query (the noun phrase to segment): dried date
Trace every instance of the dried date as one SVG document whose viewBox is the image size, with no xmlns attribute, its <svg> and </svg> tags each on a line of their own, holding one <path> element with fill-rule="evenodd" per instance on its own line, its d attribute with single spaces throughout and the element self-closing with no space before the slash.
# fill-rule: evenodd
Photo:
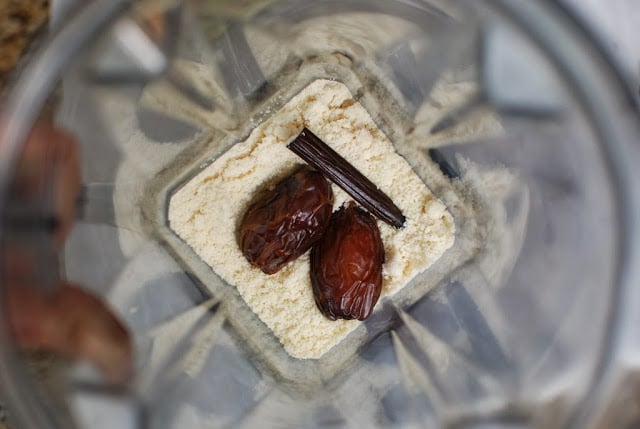
<svg viewBox="0 0 640 429">
<path fill-rule="evenodd" d="M 241 223 L 239 237 L 239 245 L 244 255 L 251 264 L 258 267 L 266 274 L 274 274 L 288 263 L 303 254 L 317 241 L 321 238 L 329 222 L 333 208 L 333 195 L 330 184 L 320 172 L 304 167 L 276 185 L 274 189 L 249 207 Z"/>
<path fill-rule="evenodd" d="M 318 307 L 325 316 L 332 320 L 340 318 L 364 320 L 371 314 L 381 292 L 382 284 L 382 268 L 384 261 L 384 249 L 379 230 L 375 220 L 371 215 L 351 202 L 347 207 L 343 207 L 334 213 L 322 239 L 311 249 L 311 281 L 315 300 Z"/>
</svg>

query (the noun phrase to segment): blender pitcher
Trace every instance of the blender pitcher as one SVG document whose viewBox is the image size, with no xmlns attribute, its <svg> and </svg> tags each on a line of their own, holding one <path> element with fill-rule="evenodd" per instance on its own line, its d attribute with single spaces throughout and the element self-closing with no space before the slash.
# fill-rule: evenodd
<svg viewBox="0 0 640 429">
<path fill-rule="evenodd" d="M 87 362 L 56 361 L 46 383 L 33 375 L 6 322 L 2 324 L 1 374 L 6 398 L 18 427 L 177 428 L 177 427 L 446 427 L 447 428 L 633 427 L 640 419 L 629 402 L 637 395 L 640 163 L 637 101 L 608 57 L 570 14 L 554 1 L 440 1 L 440 0 L 87 1 L 61 11 L 56 33 L 34 57 L 11 90 L 0 124 L 0 202 L 4 215 L 0 238 L 3 246 L 3 292 L 7 291 L 8 256 L 18 246 L 38 261 L 37 287 L 54 289 L 61 278 L 86 287 L 109 303 L 132 335 L 135 352 L 134 375 L 125 385 L 111 385 Z M 351 330 L 319 356 L 296 358 L 275 326 L 255 310 L 241 287 L 218 264 L 231 263 L 235 254 L 217 246 L 214 235 L 190 239 L 178 231 L 171 215 L 177 196 L 275 120 L 304 90 L 322 81 L 325 88 L 343 88 L 452 219 L 450 244 L 404 285 L 384 295 L 368 319 L 348 325 Z M 77 137 L 81 156 L 82 189 L 77 219 L 62 250 L 54 250 L 51 229 L 51 190 L 45 185 L 35 204 L 25 204 L 10 189 L 25 139 L 45 108 L 54 111 L 55 123 Z M 223 208 L 242 195 L 213 192 L 209 206 Z M 314 327 L 298 316 L 299 338 Z M 277 163 L 276 156 L 268 152 L 255 162 Z M 361 149 L 364 160 L 376 149 Z M 6 319 L 6 292 L 0 309 Z M 316 124 L 312 111 L 304 125 Z M 239 159 L 227 167 L 242 170 Z"/>
</svg>

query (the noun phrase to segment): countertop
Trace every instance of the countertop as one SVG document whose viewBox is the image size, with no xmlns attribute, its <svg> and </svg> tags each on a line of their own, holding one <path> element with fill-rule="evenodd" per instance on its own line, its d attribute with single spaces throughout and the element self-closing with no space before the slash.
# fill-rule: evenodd
<svg viewBox="0 0 640 429">
<path fill-rule="evenodd" d="M 0 88 L 4 86 L 12 71 L 21 57 L 22 52 L 26 49 L 35 34 L 48 20 L 50 0 L 0 0 Z"/>
</svg>

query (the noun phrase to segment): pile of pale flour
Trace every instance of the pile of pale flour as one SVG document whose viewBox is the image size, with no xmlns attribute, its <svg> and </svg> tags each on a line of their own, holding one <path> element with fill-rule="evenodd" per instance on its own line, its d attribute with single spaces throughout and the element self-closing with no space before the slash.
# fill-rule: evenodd
<svg viewBox="0 0 640 429">
<path fill-rule="evenodd" d="M 353 99 L 347 87 L 340 83 L 327 80 L 317 80 L 308 86 L 268 120 L 253 130 L 247 140 L 234 146 L 190 181 L 171 198 L 169 210 L 170 227 L 219 275 L 236 288 L 249 307 L 273 332 L 290 355 L 299 358 L 318 358 L 339 342 L 361 322 L 355 321 L 330 321 L 319 312 L 314 302 L 309 276 L 309 257 L 307 253 L 274 275 L 267 275 L 249 264 L 242 254 L 237 242 L 237 227 L 245 211 L 259 191 L 278 182 L 303 162 L 285 147 L 306 126 L 369 178 L 400 207 L 407 219 L 405 228 L 397 230 L 382 222 L 378 221 L 386 253 L 381 300 L 402 288 L 415 276 L 429 267 L 453 245 L 455 230 L 453 219 L 443 203 L 432 194 L 403 158 L 396 153 L 390 141 L 378 129 L 365 109 Z M 336 210 L 351 197 L 333 184 Z"/>
</svg>

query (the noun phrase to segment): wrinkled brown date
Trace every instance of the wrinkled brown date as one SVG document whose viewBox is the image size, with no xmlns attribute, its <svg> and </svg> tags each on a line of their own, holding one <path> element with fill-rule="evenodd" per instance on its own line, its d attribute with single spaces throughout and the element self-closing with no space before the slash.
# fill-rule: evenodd
<svg viewBox="0 0 640 429">
<path fill-rule="evenodd" d="M 245 214 L 240 227 L 239 242 L 241 250 L 249 262 L 258 267 L 266 274 L 274 274 L 289 262 L 297 258 L 308 250 L 314 243 L 320 239 L 328 224 L 333 210 L 333 194 L 329 183 L 321 173 L 304 167 L 276 185 L 272 191 L 251 205 Z"/>
<path fill-rule="evenodd" d="M 364 320 L 371 314 L 381 292 L 382 284 L 382 266 L 384 262 L 384 249 L 379 230 L 375 220 L 371 215 L 351 202 L 347 207 L 343 207 L 334 213 L 323 237 L 311 250 L 311 281 L 316 303 L 321 312 L 332 321 L 339 318 Z"/>
</svg>

